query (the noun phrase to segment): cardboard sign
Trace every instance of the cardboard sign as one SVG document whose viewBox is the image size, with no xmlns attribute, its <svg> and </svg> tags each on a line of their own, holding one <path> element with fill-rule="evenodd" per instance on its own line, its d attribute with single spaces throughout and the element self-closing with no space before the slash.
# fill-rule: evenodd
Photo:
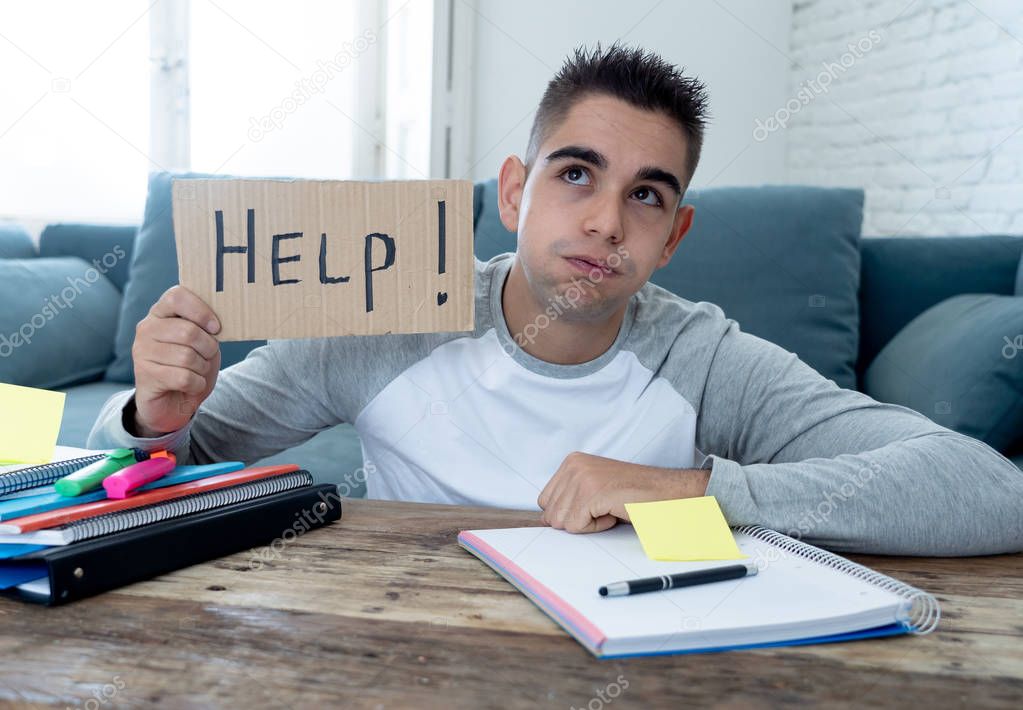
<svg viewBox="0 0 1023 710">
<path fill-rule="evenodd" d="M 410 333 L 471 330 L 474 326 L 472 182 L 450 180 L 381 182 L 249 179 L 175 179 L 172 184 L 172 204 L 180 283 L 208 303 L 222 322 L 218 340 L 276 339 L 361 334 Z"/>
</svg>

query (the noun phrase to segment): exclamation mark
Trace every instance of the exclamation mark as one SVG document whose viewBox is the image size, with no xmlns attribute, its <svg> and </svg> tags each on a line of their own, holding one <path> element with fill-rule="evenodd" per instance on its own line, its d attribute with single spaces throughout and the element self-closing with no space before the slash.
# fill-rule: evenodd
<svg viewBox="0 0 1023 710">
<path fill-rule="evenodd" d="M 438 274 L 445 274 L 446 249 L 445 218 L 445 200 L 438 200 L 438 236 Z M 437 305 L 440 306 L 446 302 L 448 296 L 447 292 L 437 292 Z"/>
</svg>

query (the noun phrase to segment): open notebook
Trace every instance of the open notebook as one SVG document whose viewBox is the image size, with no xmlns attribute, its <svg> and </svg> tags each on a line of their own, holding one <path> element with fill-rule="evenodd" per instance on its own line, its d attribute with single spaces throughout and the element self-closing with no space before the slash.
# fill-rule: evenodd
<svg viewBox="0 0 1023 710">
<path fill-rule="evenodd" d="M 632 526 L 623 524 L 598 534 L 577 535 L 545 527 L 463 531 L 458 542 L 508 580 L 599 658 L 834 641 L 914 632 L 927 633 L 937 625 L 940 610 L 933 596 L 838 556 L 776 532 L 753 526 L 733 530 L 738 547 L 758 568 L 759 574 L 731 581 L 623 597 L 600 597 L 598 587 L 612 582 L 736 564 L 732 561 L 710 562 L 660 562 L 647 559 Z"/>
</svg>

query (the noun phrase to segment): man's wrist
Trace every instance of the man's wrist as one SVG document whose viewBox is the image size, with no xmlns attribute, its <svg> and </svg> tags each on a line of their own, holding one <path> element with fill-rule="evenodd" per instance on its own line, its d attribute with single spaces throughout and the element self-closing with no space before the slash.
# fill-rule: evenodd
<svg viewBox="0 0 1023 710">
<path fill-rule="evenodd" d="M 667 500 L 683 498 L 700 497 L 705 496 L 712 470 L 691 468 L 681 469 L 660 467 L 634 464 L 650 474 L 648 492 L 656 494 L 660 499 Z"/>
<path fill-rule="evenodd" d="M 146 428 L 139 420 L 134 393 L 123 409 L 122 416 L 122 424 L 126 432 L 137 438 L 157 438 L 165 434 Z"/>
<path fill-rule="evenodd" d="M 701 497 L 706 495 L 706 491 L 709 484 L 710 477 L 712 473 L 710 469 L 681 469 L 682 478 L 683 495 L 679 497 Z"/>
</svg>

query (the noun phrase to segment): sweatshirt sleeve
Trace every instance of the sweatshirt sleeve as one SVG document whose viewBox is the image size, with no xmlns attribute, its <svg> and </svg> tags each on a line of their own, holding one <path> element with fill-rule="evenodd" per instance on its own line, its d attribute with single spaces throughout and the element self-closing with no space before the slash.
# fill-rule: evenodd
<svg viewBox="0 0 1023 710">
<path fill-rule="evenodd" d="M 174 452 L 180 464 L 197 464 L 235 460 L 249 464 L 297 445 L 343 421 L 336 408 L 328 405 L 324 389 L 313 384 L 323 382 L 325 362 L 316 340 L 273 341 L 252 351 L 245 360 L 221 371 L 214 389 L 184 428 L 153 438 L 135 437 L 126 430 L 125 421 L 134 416 L 134 389 L 118 392 L 105 403 L 88 437 L 89 448 L 138 447 L 149 450 L 164 448 Z"/>
<path fill-rule="evenodd" d="M 702 465 L 712 471 L 707 493 L 716 497 L 731 525 L 759 524 L 829 549 L 867 553 L 932 556 L 993 554 L 1023 551 L 1023 472 L 986 444 L 944 428 L 909 408 L 880 403 L 859 392 L 842 389 L 782 348 L 744 332 L 730 321 L 711 361 L 698 419 L 697 440 L 700 450 L 709 453 Z"/>
</svg>

